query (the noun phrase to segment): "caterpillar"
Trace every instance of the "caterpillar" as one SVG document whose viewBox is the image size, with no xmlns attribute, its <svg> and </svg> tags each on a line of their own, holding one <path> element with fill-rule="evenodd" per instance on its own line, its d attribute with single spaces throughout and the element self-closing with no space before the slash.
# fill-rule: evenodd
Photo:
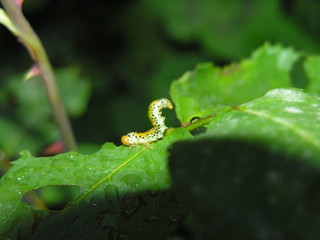
<svg viewBox="0 0 320 240">
<path fill-rule="evenodd" d="M 172 109 L 173 107 L 172 103 L 167 99 L 165 98 L 160 98 L 162 99 L 155 100 L 149 105 L 148 112 L 148 117 L 153 127 L 149 130 L 145 132 L 131 132 L 121 137 L 121 142 L 126 146 L 130 146 L 142 144 L 145 145 L 149 145 L 150 143 L 162 138 L 167 128 L 165 124 L 165 119 L 166 118 L 161 115 L 162 111 L 163 108 L 167 108 Z"/>
</svg>

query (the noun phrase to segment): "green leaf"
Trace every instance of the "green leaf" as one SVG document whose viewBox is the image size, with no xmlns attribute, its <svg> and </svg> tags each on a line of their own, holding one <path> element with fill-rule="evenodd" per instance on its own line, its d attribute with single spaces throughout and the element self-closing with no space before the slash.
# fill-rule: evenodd
<svg viewBox="0 0 320 240">
<path fill-rule="evenodd" d="M 301 90 L 289 89 L 276 89 L 268 92 L 265 96 L 245 104 L 241 105 L 239 109 L 228 112 L 224 114 L 216 121 L 212 121 L 208 126 L 208 131 L 207 136 L 223 137 L 228 136 L 232 138 L 261 143 L 268 146 L 275 152 L 284 152 L 290 155 L 309 160 L 320 167 L 319 157 L 320 159 L 320 111 L 319 113 L 320 102 L 320 98 L 305 93 Z"/>
<path fill-rule="evenodd" d="M 35 158 L 27 152 L 23 152 L 21 159 L 14 162 L 14 166 L 0 179 L 0 202 L 2 210 L 0 214 L 0 236 L 28 236 L 33 233 L 36 239 L 44 234 L 50 239 L 60 239 L 68 235 L 89 238 L 89 234 L 99 229 L 103 235 L 114 234 L 113 238 L 131 228 L 135 223 L 119 224 L 127 218 L 137 218 L 141 215 L 153 222 L 159 222 L 161 218 L 171 216 L 172 212 L 161 212 L 159 206 L 155 206 L 151 203 L 153 209 L 149 214 L 145 201 L 160 201 L 159 194 L 170 187 L 170 177 L 167 170 L 167 148 L 177 140 L 189 138 L 190 134 L 185 129 L 177 129 L 164 137 L 164 139 L 152 144 L 151 148 L 140 146 L 128 148 L 123 146 L 117 147 L 110 143 L 105 144 L 100 151 L 91 155 L 83 155 L 73 152 L 62 154 L 52 157 Z M 59 213 L 51 213 L 49 218 L 45 219 L 49 212 L 35 210 L 20 201 L 22 197 L 26 192 L 48 185 L 74 185 L 81 186 L 82 191 L 78 198 Z M 35 219 L 27 223 L 17 221 L 21 217 L 27 215 L 29 219 Z M 9 215 L 8 208 L 14 205 L 18 206 L 15 214 Z M 133 236 L 141 234 L 138 229 L 127 232 Z M 69 226 L 61 225 L 61 219 L 71 221 Z M 147 222 L 145 226 L 139 226 L 143 228 L 153 225 Z M 22 233 L 23 228 L 28 228 L 29 232 Z M 81 219 L 83 223 L 72 225 Z M 39 229 L 35 225 L 41 224 Z M 32 228 L 37 232 L 30 232 Z M 163 228 L 163 234 L 167 234 Z M 146 236 L 151 233 L 145 232 Z M 124 212 L 126 216 L 121 216 Z"/>
<path fill-rule="evenodd" d="M 215 108 L 223 106 L 236 106 L 262 96 L 269 90 L 281 87 L 290 87 L 290 71 L 294 62 L 298 59 L 299 54 L 290 48 L 285 48 L 266 44 L 254 52 L 250 59 L 244 60 L 237 64 L 232 64 L 226 67 L 222 68 L 215 66 L 209 63 L 198 65 L 194 71 L 185 73 L 179 80 L 173 82 L 171 86 L 171 96 L 175 103 L 177 115 L 180 121 L 184 122 L 188 121 L 193 117 L 206 115 Z"/>
<path fill-rule="evenodd" d="M 195 231 L 201 231 L 210 239 L 277 239 L 279 235 L 284 239 L 318 239 L 320 225 L 318 218 L 320 211 L 319 203 L 320 197 L 320 192 L 317 187 L 320 183 L 320 98 L 297 89 L 276 89 L 270 91 L 264 96 L 242 105 L 237 108 L 231 108 L 219 113 L 207 126 L 208 132 L 189 140 L 175 143 L 172 148 L 169 161 L 173 179 L 173 185 L 189 200 L 194 220 Z"/>
</svg>

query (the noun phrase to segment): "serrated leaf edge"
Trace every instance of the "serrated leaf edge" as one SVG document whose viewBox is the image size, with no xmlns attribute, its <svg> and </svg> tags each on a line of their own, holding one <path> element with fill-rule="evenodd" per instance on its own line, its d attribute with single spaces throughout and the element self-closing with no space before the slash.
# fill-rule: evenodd
<svg viewBox="0 0 320 240">
<path fill-rule="evenodd" d="M 48 219 L 46 221 L 31 238 L 31 239 L 37 235 L 40 231 L 60 217 L 62 215 L 69 211 L 72 207 L 76 205 L 83 199 L 95 190 L 101 185 L 108 179 L 109 179 L 117 172 L 142 153 L 147 150 L 148 150 L 148 147 L 143 147 L 142 149 L 137 152 L 128 159 L 121 164 L 107 175 L 99 181 L 93 185 L 92 185 L 90 189 L 81 195 L 70 204 L 66 206 L 66 208 L 62 210 L 59 214 L 55 215 Z"/>
</svg>

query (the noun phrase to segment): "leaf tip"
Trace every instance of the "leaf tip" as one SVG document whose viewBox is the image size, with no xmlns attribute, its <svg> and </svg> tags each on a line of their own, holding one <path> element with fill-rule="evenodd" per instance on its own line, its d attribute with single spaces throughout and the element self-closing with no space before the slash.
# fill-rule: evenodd
<svg viewBox="0 0 320 240">
<path fill-rule="evenodd" d="M 18 31 L 14 25 L 10 18 L 7 14 L 4 9 L 0 8 L 0 24 L 4 25 L 9 31 L 16 36 L 18 36 Z"/>
<path fill-rule="evenodd" d="M 27 150 L 23 150 L 20 154 L 22 159 L 26 159 L 30 157 L 33 157 L 31 153 Z"/>
<path fill-rule="evenodd" d="M 103 144 L 101 148 L 102 149 L 113 149 L 117 147 L 113 144 L 115 143 L 110 142 L 106 142 L 108 143 Z"/>
</svg>

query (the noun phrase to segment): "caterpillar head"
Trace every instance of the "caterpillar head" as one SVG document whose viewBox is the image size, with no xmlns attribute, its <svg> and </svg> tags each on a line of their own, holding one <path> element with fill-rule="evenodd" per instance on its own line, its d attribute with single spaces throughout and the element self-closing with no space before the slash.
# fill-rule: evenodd
<svg viewBox="0 0 320 240">
<path fill-rule="evenodd" d="M 128 146 L 130 146 L 131 145 L 129 141 L 129 139 L 127 135 L 125 135 L 121 137 L 121 141 L 123 145 Z"/>
</svg>

